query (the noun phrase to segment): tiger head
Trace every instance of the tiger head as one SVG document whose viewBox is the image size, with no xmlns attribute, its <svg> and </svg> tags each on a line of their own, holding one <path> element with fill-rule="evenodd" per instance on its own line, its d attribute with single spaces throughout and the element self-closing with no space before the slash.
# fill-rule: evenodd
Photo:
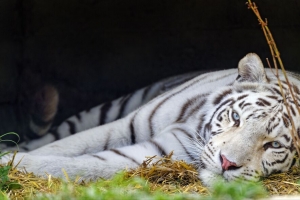
<svg viewBox="0 0 300 200">
<path fill-rule="evenodd" d="M 239 62 L 238 69 L 238 76 L 232 85 L 223 88 L 211 94 L 209 104 L 207 104 L 208 110 L 206 114 L 204 124 L 201 130 L 207 142 L 200 156 L 201 165 L 199 173 L 199 177 L 206 185 L 210 185 L 217 177 L 221 177 L 229 181 L 238 178 L 249 180 L 258 180 L 273 173 L 287 171 L 292 165 L 296 151 L 293 142 L 291 131 L 293 122 L 296 132 L 300 133 L 299 118 L 299 114 L 294 101 L 290 93 L 286 82 L 282 80 L 282 86 L 288 107 L 285 106 L 284 99 L 280 92 L 280 88 L 277 79 L 270 70 L 265 70 L 259 57 L 255 54 L 251 53 L 246 56 Z M 291 82 L 292 89 L 298 102 L 300 98 L 298 86 Z"/>
</svg>

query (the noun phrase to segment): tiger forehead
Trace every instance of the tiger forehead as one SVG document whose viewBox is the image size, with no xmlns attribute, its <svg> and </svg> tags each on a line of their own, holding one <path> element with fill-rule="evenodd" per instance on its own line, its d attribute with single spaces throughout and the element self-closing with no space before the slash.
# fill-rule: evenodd
<svg viewBox="0 0 300 200">
<path fill-rule="evenodd" d="M 216 106 L 223 106 L 221 105 L 231 106 L 237 103 L 238 103 L 238 106 L 242 109 L 253 104 L 253 103 L 260 107 L 268 106 L 272 106 L 275 104 L 281 104 L 283 101 L 281 96 L 275 94 L 268 91 L 260 92 L 258 92 L 254 90 L 250 90 L 241 92 L 237 91 L 232 88 L 226 88 L 213 96 L 212 101 L 213 105 Z"/>
<path fill-rule="evenodd" d="M 212 103 L 215 107 L 216 106 L 224 101 L 224 99 L 228 99 L 226 98 L 231 97 L 236 101 L 238 101 L 243 99 L 249 96 L 250 97 L 254 97 L 256 93 L 257 95 L 266 96 L 271 99 L 276 100 L 282 99 L 280 92 L 278 94 L 278 89 L 273 86 L 275 85 L 273 84 L 266 84 L 246 83 L 237 83 L 239 84 L 235 84 L 225 87 L 217 92 L 213 93 Z"/>
</svg>

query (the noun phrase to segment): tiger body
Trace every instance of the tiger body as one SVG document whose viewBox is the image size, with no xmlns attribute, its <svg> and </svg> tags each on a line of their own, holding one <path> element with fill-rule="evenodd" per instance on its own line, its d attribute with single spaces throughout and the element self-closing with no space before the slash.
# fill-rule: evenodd
<svg viewBox="0 0 300 200">
<path fill-rule="evenodd" d="M 170 90 L 165 92 L 123 118 L 107 124 L 86 130 L 27 153 L 17 153 L 15 163 L 22 159 L 18 166 L 38 175 L 42 175 L 46 172 L 58 177 L 64 177 L 62 168 L 68 173 L 69 177 L 74 179 L 78 176 L 85 180 L 94 180 L 98 178 L 109 178 L 119 171 L 128 168 L 134 168 L 138 166 L 144 161 L 146 156 L 164 156 L 173 151 L 173 159 L 179 159 L 195 165 L 199 173 L 199 177 L 205 185 L 210 185 L 216 180 L 221 177 L 228 181 L 240 177 L 250 180 L 257 180 L 261 177 L 267 176 L 275 172 L 286 171 L 291 167 L 296 150 L 290 133 L 293 122 L 298 133 L 300 132 L 299 113 L 288 89 L 287 83 L 283 81 L 284 94 L 289 106 L 286 109 L 277 79 L 269 69 L 264 69 L 259 57 L 255 54 L 249 54 L 239 62 L 238 69 L 225 70 L 203 74 Z M 300 99 L 300 81 L 298 75 L 288 72 L 289 79 L 296 97 L 297 105 Z M 7 162 L 11 155 L 7 155 L 2 162 Z M 280 79 L 284 80 L 283 76 L 280 71 Z M 289 111 L 292 117 L 287 116 Z"/>
<path fill-rule="evenodd" d="M 17 147 L 9 147 L 5 144 L 0 143 L 0 149 L 24 151 L 30 151 L 55 141 L 69 136 L 79 132 L 111 122 L 124 117 L 130 113 L 159 95 L 205 72 L 206 71 L 197 71 L 167 78 L 133 92 L 133 93 L 126 95 L 112 101 L 101 104 L 92 108 L 90 108 L 70 117 L 62 122 L 59 126 L 50 128 L 51 126 L 57 110 L 58 98 L 58 91 L 51 86 L 47 85 L 36 93 L 32 104 L 34 105 L 31 114 L 31 119 L 29 125 L 29 133 L 23 133 L 27 139 L 21 142 Z"/>
</svg>

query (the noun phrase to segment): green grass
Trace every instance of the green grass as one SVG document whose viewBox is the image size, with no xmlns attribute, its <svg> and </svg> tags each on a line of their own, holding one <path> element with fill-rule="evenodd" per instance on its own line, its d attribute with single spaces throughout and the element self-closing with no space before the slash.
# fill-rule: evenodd
<svg viewBox="0 0 300 200">
<path fill-rule="evenodd" d="M 116 175 L 113 179 L 109 180 L 100 180 L 87 186 L 77 186 L 70 184 L 65 183 L 57 194 L 38 194 L 35 199 L 40 200 L 44 200 L 48 199 L 55 200 L 71 199 L 82 200 L 107 199 L 137 200 L 141 199 L 156 200 L 160 200 L 175 199 L 179 200 L 183 199 L 187 199 L 187 196 L 182 194 L 177 194 L 170 196 L 163 193 L 159 191 L 151 192 L 148 184 L 143 180 L 139 178 L 133 178 L 127 179 L 123 172 Z"/>
<path fill-rule="evenodd" d="M 180 193 L 170 194 L 164 193 L 158 190 L 156 191 L 151 191 L 148 183 L 140 178 L 125 178 L 124 173 L 120 173 L 110 180 L 100 180 L 85 186 L 75 185 L 71 183 L 64 183 L 59 191 L 54 194 L 37 194 L 33 199 L 42 200 L 62 200 L 66 199 L 75 200 L 85 200 L 108 199 L 137 200 L 141 199 L 150 200 L 185 200 L 189 199 L 206 200 L 228 200 L 257 199 L 267 196 L 266 192 L 260 183 L 245 182 L 241 181 L 227 182 L 221 181 L 215 184 L 212 189 L 211 195 L 205 196 L 201 196 L 198 194 L 192 194 Z M 29 197 L 30 199 L 34 197 Z"/>
<path fill-rule="evenodd" d="M 218 181 L 213 187 L 212 194 L 210 198 L 210 199 L 223 200 L 236 200 L 251 199 L 255 199 L 262 198 L 267 196 L 267 192 L 266 191 L 260 182 L 248 182 L 240 180 L 235 180 L 237 181 L 230 182 Z"/>
</svg>

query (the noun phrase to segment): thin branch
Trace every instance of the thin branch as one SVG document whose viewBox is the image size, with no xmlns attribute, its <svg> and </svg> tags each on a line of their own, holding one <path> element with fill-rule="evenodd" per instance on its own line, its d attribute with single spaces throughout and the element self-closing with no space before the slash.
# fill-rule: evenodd
<svg viewBox="0 0 300 200">
<path fill-rule="evenodd" d="M 299 107 L 290 83 L 287 76 L 283 63 L 280 57 L 280 53 L 274 40 L 270 30 L 267 25 L 268 25 L 267 19 L 263 20 L 262 19 L 255 3 L 253 2 L 252 4 L 251 0 L 248 0 L 247 5 L 248 5 L 248 9 L 251 9 L 254 13 L 258 19 L 259 23 L 261 26 L 266 39 L 269 46 L 272 57 L 273 63 L 276 70 L 276 75 L 282 96 L 284 100 L 284 104 L 286 107 L 288 114 L 288 116 L 292 119 L 290 112 L 291 112 L 286 99 L 282 86 L 280 79 L 279 80 L 278 67 L 277 65 L 278 63 L 282 71 L 292 97 L 293 101 L 294 101 L 299 115 L 300 113 L 300 109 Z M 291 133 L 293 140 L 295 146 L 297 151 L 298 155 L 300 155 L 300 151 L 299 147 L 300 147 L 299 139 L 296 133 L 296 130 L 295 125 L 293 119 L 292 121 L 291 119 L 292 129 Z M 270 62 L 267 58 L 268 65 L 270 66 Z"/>
</svg>

